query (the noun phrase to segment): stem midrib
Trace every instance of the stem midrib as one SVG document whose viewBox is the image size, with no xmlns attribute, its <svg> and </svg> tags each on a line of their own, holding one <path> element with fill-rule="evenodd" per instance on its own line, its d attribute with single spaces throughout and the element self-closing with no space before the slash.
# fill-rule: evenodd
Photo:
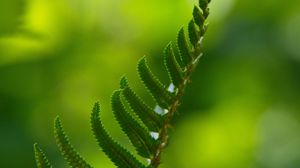
<svg viewBox="0 0 300 168">
<path fill-rule="evenodd" d="M 187 67 L 186 71 L 185 71 L 182 83 L 179 85 L 178 90 L 173 103 L 171 104 L 162 128 L 159 133 L 160 141 L 160 142 L 157 148 L 156 152 L 151 160 L 151 162 L 149 166 L 151 168 L 156 168 L 160 165 L 161 155 L 161 154 L 165 147 L 168 142 L 169 135 L 168 134 L 168 129 L 169 129 L 171 125 L 171 121 L 175 112 L 176 112 L 180 104 L 179 102 L 184 92 L 187 85 L 190 81 L 190 77 L 197 64 L 192 61 Z M 195 50 L 191 53 L 194 55 L 198 55 L 197 52 L 200 52 L 200 46 L 199 46 L 195 48 Z M 194 58 L 196 57 L 198 56 L 194 56 Z"/>
</svg>

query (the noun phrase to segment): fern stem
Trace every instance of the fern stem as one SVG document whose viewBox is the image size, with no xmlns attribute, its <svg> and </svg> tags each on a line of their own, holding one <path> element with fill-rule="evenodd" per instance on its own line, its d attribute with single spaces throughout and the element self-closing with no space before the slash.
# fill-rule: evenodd
<svg viewBox="0 0 300 168">
<path fill-rule="evenodd" d="M 176 112 L 180 104 L 180 100 L 184 93 L 185 89 L 187 85 L 190 81 L 190 77 L 192 73 L 196 66 L 195 62 L 191 64 L 189 64 L 185 72 L 183 82 L 179 85 L 177 93 L 175 99 L 171 105 L 168 112 L 164 123 L 162 128 L 159 133 L 160 141 L 160 143 L 157 148 L 155 156 L 151 159 L 151 163 L 149 167 L 153 168 L 157 168 L 160 165 L 161 155 L 167 143 L 168 143 L 169 137 L 168 131 L 171 126 L 171 122 L 175 112 Z M 198 50 L 201 48 L 197 49 Z M 195 53 L 197 52 L 192 52 Z"/>
<path fill-rule="evenodd" d="M 169 107 L 167 115 L 165 120 L 164 121 L 163 126 L 159 132 L 159 138 L 160 142 L 158 146 L 157 147 L 156 152 L 150 163 L 149 168 L 156 168 L 160 165 L 161 161 L 161 155 L 169 140 L 169 134 L 168 132 L 171 127 L 171 122 L 175 113 L 180 105 L 180 100 L 183 95 L 185 91 L 186 86 L 190 83 L 190 78 L 198 63 L 200 58 L 202 55 L 202 41 L 207 28 L 208 27 L 204 23 L 208 16 L 208 13 L 207 14 L 205 17 L 204 15 L 204 20 L 199 28 L 200 37 L 197 42 L 193 47 L 192 52 L 191 50 L 191 55 L 193 59 L 191 62 L 189 62 L 184 71 L 183 78 L 182 82 L 179 84 L 175 98 Z M 206 5 L 206 8 L 201 10 L 208 12 L 208 10 L 209 10 Z"/>
</svg>

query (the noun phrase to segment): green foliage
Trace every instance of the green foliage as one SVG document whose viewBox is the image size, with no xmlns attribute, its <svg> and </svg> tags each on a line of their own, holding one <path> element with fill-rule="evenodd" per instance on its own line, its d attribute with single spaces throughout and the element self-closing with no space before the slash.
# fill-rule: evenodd
<svg viewBox="0 0 300 168">
<path fill-rule="evenodd" d="M 148 90 L 149 92 L 153 97 L 156 101 L 160 107 L 164 108 L 168 108 L 172 102 L 174 98 L 174 97 L 167 89 L 153 74 L 150 70 L 147 64 L 146 59 L 144 56 L 138 63 L 138 72 L 141 79 Z"/>
<path fill-rule="evenodd" d="M 209 14 L 209 10 L 208 5 L 209 4 L 211 0 L 199 0 L 199 5 L 202 10 L 203 13 L 205 18 L 207 18 Z"/>
<path fill-rule="evenodd" d="M 188 27 L 189 33 L 189 37 L 190 41 L 194 48 L 195 47 L 196 47 L 199 41 L 200 35 L 199 37 L 199 32 L 197 30 L 197 26 L 196 28 L 195 22 L 192 18 L 191 21 L 189 23 Z"/>
<path fill-rule="evenodd" d="M 99 113 L 100 113 L 100 107 L 99 103 L 95 103 L 93 110 L 92 109 L 91 122 L 92 130 L 97 140 L 99 145 L 102 149 L 104 153 L 108 156 L 115 165 L 120 168 L 141 168 L 145 167 L 129 152 L 123 147 L 119 144 L 113 140 L 104 128 L 101 121 Z"/>
<path fill-rule="evenodd" d="M 122 89 L 122 93 L 126 101 L 127 101 L 131 108 L 135 113 L 143 122 L 145 124 L 149 131 L 154 131 L 158 132 L 160 128 L 161 128 L 163 124 L 162 120 L 162 116 L 161 116 L 158 114 L 151 108 L 145 103 L 143 101 L 140 97 L 138 97 L 136 93 L 131 89 L 127 81 L 126 77 L 123 77 L 121 80 L 120 84 Z"/>
<path fill-rule="evenodd" d="M 183 74 L 182 70 L 175 57 L 172 45 L 172 43 L 169 43 L 165 49 L 164 54 L 164 62 L 170 78 L 171 82 L 177 87 L 182 83 L 183 79 Z"/>
<path fill-rule="evenodd" d="M 41 148 L 39 147 L 37 143 L 35 143 L 34 146 L 35 157 L 36 163 L 38 168 L 52 168 L 52 167 L 49 162 Z"/>
<path fill-rule="evenodd" d="M 57 145 L 64 158 L 68 163 L 71 167 L 76 168 L 90 168 L 93 167 L 89 165 L 75 150 L 71 144 L 70 145 L 69 139 L 65 133 L 63 128 L 59 117 L 56 117 L 54 125 L 54 132 Z"/>
<path fill-rule="evenodd" d="M 201 10 L 198 6 L 194 6 L 193 15 L 195 23 L 201 28 L 201 25 L 203 25 L 205 21 L 205 17 L 203 15 Z M 201 34 L 203 33 L 201 30 Z"/>
<path fill-rule="evenodd" d="M 185 67 L 186 67 L 192 62 L 193 58 L 188 42 L 186 38 L 185 31 L 184 33 L 184 28 L 181 28 L 178 34 L 177 38 L 177 42 L 180 53 L 181 58 L 180 56 L 182 62 L 184 66 Z"/>
<path fill-rule="evenodd" d="M 121 101 L 120 93 L 121 95 L 121 90 L 120 90 L 113 92 L 112 101 L 112 108 L 115 116 L 125 134 L 127 135 L 132 143 L 133 144 L 140 155 L 146 158 L 151 158 L 152 156 L 155 152 L 156 147 L 156 143 L 154 139 L 150 136 L 149 132 L 143 127 L 128 113 L 123 104 Z"/>
<path fill-rule="evenodd" d="M 157 168 L 160 164 L 161 154 L 168 142 L 168 131 L 170 127 L 173 115 L 177 110 L 182 96 L 191 74 L 195 68 L 202 54 L 201 47 L 202 38 L 205 33 L 206 29 L 205 21 L 208 15 L 208 3 L 211 1 L 203 0 L 199 0 L 199 6 L 194 6 L 193 19 L 189 22 L 188 29 L 189 41 L 185 34 L 184 28 L 181 28 L 177 37 L 177 45 L 179 50 L 180 60 L 175 57 L 174 49 L 171 42 L 167 45 L 164 51 L 164 63 L 170 79 L 170 84 L 169 88 L 162 84 L 159 80 L 151 71 L 148 65 L 145 57 L 140 59 L 137 66 L 137 70 L 141 80 L 158 105 L 155 110 L 146 104 L 130 87 L 125 76 L 120 81 L 120 89 L 114 92 L 111 99 L 112 111 L 122 130 L 126 134 L 139 155 L 151 161 L 147 166 L 140 162 L 134 155 L 113 139 L 105 129 L 100 118 L 100 106 L 98 102 L 95 104 L 91 114 L 91 125 L 93 133 L 99 145 L 103 151 L 118 168 Z M 82 168 L 90 168 L 91 166 L 75 151 L 63 129 L 60 119 L 57 117 L 55 120 L 55 139 L 62 154 L 71 167 Z M 36 160 L 38 167 L 51 167 L 48 162 L 43 152 L 35 145 Z M 130 106 L 131 112 L 125 107 L 125 101 Z M 153 134 L 159 135 L 155 138 Z M 131 114 L 132 110 L 136 115 Z"/>
</svg>

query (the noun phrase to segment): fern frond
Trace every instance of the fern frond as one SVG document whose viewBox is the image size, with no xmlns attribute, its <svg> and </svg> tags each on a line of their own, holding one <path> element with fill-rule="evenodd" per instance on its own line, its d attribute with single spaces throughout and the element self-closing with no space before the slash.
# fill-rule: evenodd
<svg viewBox="0 0 300 168">
<path fill-rule="evenodd" d="M 68 163 L 71 167 L 76 168 L 92 168 L 77 152 L 70 143 L 69 140 L 69 139 L 65 133 L 65 132 L 62 126 L 60 118 L 57 116 L 55 120 L 54 129 L 55 127 L 55 137 L 58 147 L 62 154 L 64 158 Z"/>
<path fill-rule="evenodd" d="M 113 93 L 112 98 L 112 108 L 115 116 L 123 131 L 129 138 L 131 142 L 138 152 L 138 154 L 146 158 L 151 158 L 151 156 L 155 153 L 156 145 L 155 140 L 151 137 L 149 132 L 148 132 L 128 113 L 123 104 L 121 100 L 120 93 L 121 95 L 121 90 L 118 90 Z"/>
<path fill-rule="evenodd" d="M 168 109 L 174 98 L 174 95 L 169 92 L 166 88 L 153 74 L 150 70 L 147 64 L 146 58 L 144 57 L 140 59 L 138 63 L 138 72 L 141 79 L 144 84 L 150 93 L 156 101 L 160 107 L 167 109 Z"/>
<path fill-rule="evenodd" d="M 137 95 L 130 87 L 126 78 L 127 77 L 122 77 L 120 83 L 122 91 L 122 94 L 135 114 L 140 118 L 148 129 L 149 131 L 153 131 L 158 132 L 162 126 L 163 125 L 162 116 L 161 116 L 158 114 L 152 109 L 139 97 Z"/>
<path fill-rule="evenodd" d="M 209 14 L 208 4 L 211 0 L 199 0 L 199 5 L 194 7 L 193 12 L 193 16 L 188 25 L 188 39 L 183 28 L 181 28 L 177 36 L 176 47 L 172 46 L 171 42 L 167 45 L 164 51 L 164 64 L 172 84 L 168 88 L 162 84 L 156 76 L 151 71 L 148 65 L 145 56 L 138 61 L 137 69 L 140 79 L 156 102 L 157 106 L 153 109 L 146 104 L 130 87 L 126 78 L 124 76 L 120 82 L 120 89 L 114 92 L 111 99 L 112 111 L 122 130 L 126 134 L 139 155 L 149 160 L 148 167 L 142 163 L 129 151 L 113 139 L 105 129 L 100 118 L 100 106 L 98 102 L 94 105 L 91 115 L 91 123 L 92 131 L 101 149 L 118 168 L 157 168 L 161 162 L 161 155 L 169 140 L 169 130 L 171 126 L 173 117 L 175 113 L 180 105 L 180 101 L 190 80 L 191 75 L 197 65 L 202 54 L 202 40 L 207 28 L 206 20 Z M 60 151 L 71 167 L 76 168 L 91 168 L 91 166 L 78 154 L 70 143 L 68 138 L 61 124 L 59 117 L 55 118 L 55 138 Z M 35 156 L 38 168 L 52 168 L 42 150 L 35 144 L 34 146 Z M 124 104 L 125 100 L 130 108 L 135 114 L 131 113 Z M 164 112 L 164 115 L 159 115 L 157 109 Z M 181 57 L 177 59 L 175 55 Z"/>
<path fill-rule="evenodd" d="M 176 92 L 176 96 L 175 100 L 171 104 L 169 110 L 164 122 L 164 127 L 160 131 L 160 143 L 156 153 L 155 157 L 151 159 L 150 166 L 148 166 L 152 168 L 156 168 L 160 165 L 161 161 L 161 154 L 169 140 L 168 141 L 169 134 L 168 136 L 169 127 L 171 123 L 174 114 L 177 110 L 180 103 L 180 100 L 184 92 L 189 80 L 192 73 L 197 65 L 202 54 L 202 49 L 201 44 L 202 40 L 207 28 L 207 25 L 205 25 L 206 18 L 208 17 L 209 11 L 208 4 L 211 0 L 200 0 L 199 2 L 201 6 L 200 7 L 196 6 L 194 8 L 193 15 L 193 19 L 189 23 L 188 29 L 189 33 L 190 43 L 187 41 L 183 27 L 179 32 L 177 38 L 177 44 L 179 51 L 181 60 L 180 65 L 184 70 L 183 77 L 183 81 L 179 85 Z M 191 43 L 193 46 L 191 49 L 190 46 Z"/>
<path fill-rule="evenodd" d="M 164 52 L 164 60 L 165 66 L 167 70 L 169 76 L 172 83 L 178 88 L 181 83 L 182 83 L 183 79 L 183 74 L 182 70 L 175 57 L 172 45 L 172 43 L 169 43 L 165 49 Z"/>
<path fill-rule="evenodd" d="M 101 121 L 99 113 L 100 113 L 100 107 L 98 101 L 94 106 L 91 116 L 91 124 L 92 130 L 96 139 L 97 139 L 99 145 L 102 149 L 103 151 L 118 168 L 146 168 L 143 164 L 139 162 L 136 158 L 123 147 L 111 138 L 110 136 L 104 128 Z"/>
<path fill-rule="evenodd" d="M 52 167 L 49 162 L 41 148 L 39 147 L 37 143 L 35 143 L 34 146 L 35 159 L 37 167 L 38 168 L 52 168 Z"/>
<path fill-rule="evenodd" d="M 189 45 L 185 35 L 184 28 L 182 27 L 179 32 L 177 38 L 177 45 L 180 53 L 180 57 L 182 62 L 184 66 L 185 67 L 186 67 L 192 62 L 193 58 L 193 57 L 191 53 Z"/>
</svg>

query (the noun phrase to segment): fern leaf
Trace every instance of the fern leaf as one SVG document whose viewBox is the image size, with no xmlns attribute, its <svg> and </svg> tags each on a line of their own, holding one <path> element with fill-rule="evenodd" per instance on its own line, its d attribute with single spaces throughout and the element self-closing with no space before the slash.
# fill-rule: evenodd
<svg viewBox="0 0 300 168">
<path fill-rule="evenodd" d="M 123 95 L 125 99 L 128 103 L 131 108 L 135 113 L 143 122 L 150 131 L 154 131 L 158 132 L 162 126 L 163 123 L 162 118 L 159 114 L 158 114 L 146 104 L 143 102 L 141 98 L 137 96 L 137 95 L 130 87 L 127 81 L 126 77 L 123 77 L 120 82 L 121 87 L 123 91 L 122 92 Z"/>
<path fill-rule="evenodd" d="M 147 88 L 150 93 L 156 101 L 160 107 L 167 109 L 172 102 L 174 97 L 174 95 L 167 91 L 166 87 L 156 78 L 150 70 L 147 64 L 146 59 L 144 56 L 143 58 L 139 60 L 138 65 L 138 72 L 140 77 L 144 84 Z"/>
<path fill-rule="evenodd" d="M 194 20 L 195 22 L 200 28 L 203 27 L 205 21 L 205 17 L 203 15 L 201 10 L 198 6 L 194 6 L 193 13 Z"/>
<path fill-rule="evenodd" d="M 148 132 L 130 115 L 125 108 L 121 100 L 120 93 L 121 95 L 121 90 L 120 90 L 113 92 L 112 99 L 112 108 L 115 116 L 123 131 L 129 138 L 131 142 L 138 152 L 138 154 L 146 158 L 151 158 L 152 154 L 154 154 L 156 149 L 155 140 L 151 137 L 149 132 Z"/>
<path fill-rule="evenodd" d="M 193 58 L 193 57 L 190 50 L 189 45 L 184 32 L 184 28 L 181 28 L 178 34 L 177 39 L 177 44 L 179 49 L 180 55 L 181 60 L 185 67 L 189 65 L 192 62 Z"/>
<path fill-rule="evenodd" d="M 207 8 L 208 2 L 207 0 L 199 0 L 199 5 L 202 10 L 205 10 Z"/>
<path fill-rule="evenodd" d="M 118 168 L 146 168 L 143 164 L 138 161 L 135 157 L 119 144 L 110 137 L 110 136 L 104 128 L 101 121 L 99 113 L 100 113 L 100 108 L 99 103 L 95 103 L 93 110 L 92 109 L 91 120 L 92 130 L 96 139 L 97 139 L 99 145 L 102 149 L 103 151 Z"/>
<path fill-rule="evenodd" d="M 54 126 L 55 128 L 55 137 L 57 145 L 62 154 L 64 158 L 68 163 L 71 167 L 76 168 L 92 168 L 76 151 L 71 144 L 70 145 L 69 139 L 65 133 L 64 129 L 63 128 L 59 117 L 56 117 Z"/>
<path fill-rule="evenodd" d="M 189 38 L 191 43 L 192 45 L 193 43 L 194 49 L 197 45 L 199 40 L 200 40 L 200 36 L 197 30 L 195 23 L 193 19 L 192 18 L 188 25 Z"/>
<path fill-rule="evenodd" d="M 211 0 L 199 0 L 199 5 L 203 12 L 205 18 L 207 18 L 209 14 L 209 10 L 208 5 L 209 4 Z"/>
<path fill-rule="evenodd" d="M 41 148 L 39 147 L 37 143 L 34 144 L 34 149 L 36 164 L 38 168 L 52 168 L 52 167 L 49 162 Z"/>
<path fill-rule="evenodd" d="M 172 45 L 172 43 L 169 43 L 165 49 L 164 52 L 164 60 L 165 66 L 168 72 L 170 78 L 173 84 L 177 87 L 182 83 L 183 79 L 183 74 L 181 68 L 176 59 L 174 53 Z"/>
</svg>

